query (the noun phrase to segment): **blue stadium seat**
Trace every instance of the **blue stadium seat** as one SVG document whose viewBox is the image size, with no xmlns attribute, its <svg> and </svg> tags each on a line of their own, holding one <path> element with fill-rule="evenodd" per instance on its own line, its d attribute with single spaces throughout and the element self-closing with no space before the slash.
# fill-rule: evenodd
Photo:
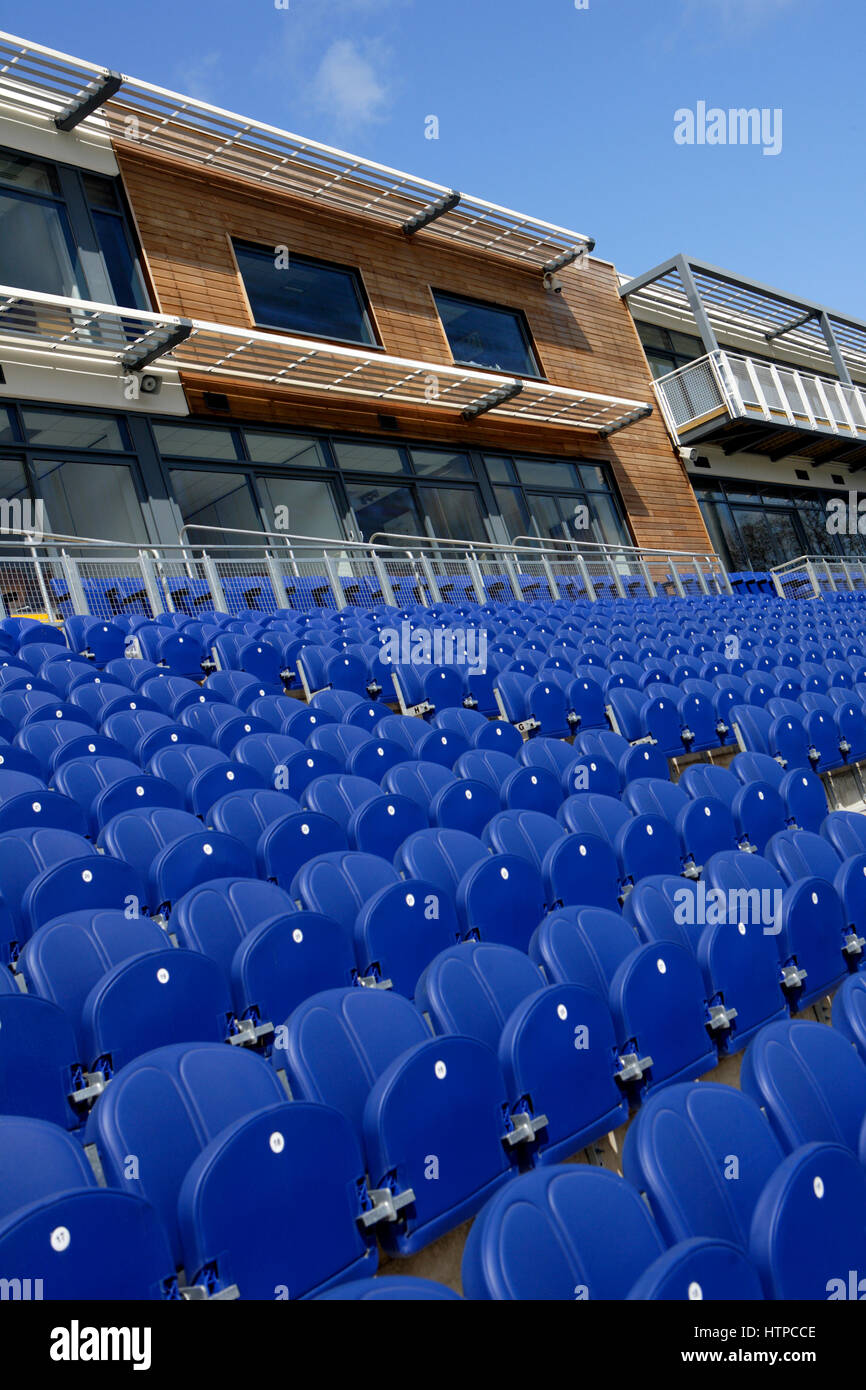
<svg viewBox="0 0 866 1390">
<path fill-rule="evenodd" d="M 0 1070 L 0 1115 L 31 1116 L 49 1121 L 72 1131 L 79 1126 L 99 1088 L 81 1065 L 71 1021 L 59 1006 L 34 994 L 22 994 L 16 987 L 12 993 L 0 993 L 0 1028 L 3 1038 L 3 1066 Z"/>
<path fill-rule="evenodd" d="M 285 1101 L 285 1093 L 275 1072 L 260 1058 L 248 1051 L 218 1043 L 203 1042 L 162 1047 L 127 1064 L 106 1089 L 89 1117 L 85 1140 L 95 1145 L 108 1184 L 145 1198 L 154 1206 L 168 1234 L 177 1264 L 183 1259 L 178 1222 L 178 1199 L 184 1178 L 194 1159 L 227 1127 L 243 1117 Z M 128 1155 L 138 1158 L 135 1170 L 129 1170 Z"/>
<path fill-rule="evenodd" d="M 462 1259 L 462 1281 L 465 1296 L 474 1301 L 625 1299 L 638 1277 L 664 1253 L 664 1242 L 637 1190 L 609 1170 L 581 1165 L 558 1165 L 522 1176 L 490 1199 L 471 1228 Z"/>
<path fill-rule="evenodd" d="M 860 973 L 849 976 L 843 983 L 833 999 L 832 1012 L 832 1021 L 835 1028 L 846 1038 L 864 1062 L 866 1062 L 866 975 Z"/>
<path fill-rule="evenodd" d="M 385 883 L 368 897 L 359 907 L 354 924 L 355 955 L 358 962 L 361 982 L 381 988 L 390 987 L 412 999 L 419 976 L 432 957 L 461 938 L 463 931 L 452 900 L 435 885 L 422 879 L 413 878 L 395 883 Z"/>
<path fill-rule="evenodd" d="M 866 1115 L 866 1067 L 843 1034 L 816 1022 L 795 1019 L 771 1024 L 758 1034 L 745 1054 L 741 1074 L 741 1088 L 762 1107 L 775 1134 L 785 1152 L 791 1152 L 800 1145 L 813 1142 L 840 1143 L 858 1153 Z"/>
<path fill-rule="evenodd" d="M 829 1144 L 807 1144 L 785 1159 L 769 1180 L 756 1205 L 749 1253 L 758 1269 L 768 1298 L 783 1300 L 815 1300 L 859 1296 L 859 1289 L 851 1295 L 849 1270 L 860 1271 L 866 1260 L 866 1171 L 849 1149 Z"/>
<path fill-rule="evenodd" d="M 264 1040 L 266 1046 L 280 1039 L 279 1025 L 309 997 L 323 990 L 352 985 L 359 977 L 351 934 L 339 923 L 318 913 L 292 911 L 270 917 L 244 932 L 241 924 L 237 946 L 231 959 L 231 980 L 234 1005 L 240 1033 L 246 1033 L 252 1041 Z"/>
<path fill-rule="evenodd" d="M 120 811 L 139 806 L 160 806 L 180 809 L 184 803 L 181 793 L 171 782 L 161 777 L 145 774 L 128 758 L 97 757 L 75 759 L 62 764 L 55 773 L 54 782 L 58 791 L 78 804 L 84 820 L 84 833 L 95 836 L 104 823 Z"/>
<path fill-rule="evenodd" d="M 273 883 L 250 877 L 239 876 L 213 879 L 191 888 L 174 905 L 171 926 L 179 944 L 208 955 L 220 965 L 227 977 L 231 971 L 236 949 L 247 934 L 274 918 L 282 918 L 297 911 L 295 903 L 284 889 Z"/>
<path fill-rule="evenodd" d="M 502 945 L 468 942 L 444 951 L 430 963 L 419 982 L 415 1003 L 429 1018 L 437 1033 L 473 1036 L 497 1052 L 509 1090 L 513 1123 L 522 1123 L 526 1133 L 525 1162 L 550 1163 L 570 1155 L 618 1125 L 627 1115 L 627 1104 L 615 1084 L 612 1062 L 616 1044 L 613 1023 L 605 1003 L 593 990 L 570 984 L 545 985 L 538 968 L 521 952 Z"/>
<path fill-rule="evenodd" d="M 63 914 L 39 928 L 25 945 L 17 966 L 31 991 L 61 1007 L 76 1031 L 79 1055 L 83 1058 L 86 1049 L 81 1021 L 85 1002 L 90 991 L 108 971 L 131 956 L 164 951 L 169 944 L 166 932 L 155 922 L 147 917 L 129 918 L 122 910 L 106 908 L 98 911 L 84 910 Z"/>
<path fill-rule="evenodd" d="M 86 1058 L 92 1069 L 110 1078 L 129 1061 L 157 1047 L 179 1043 L 226 1040 L 233 1011 L 228 983 L 216 962 L 201 953 L 166 946 L 160 951 L 130 956 L 105 972 L 89 992 L 82 1009 L 82 1032 Z"/>
<path fill-rule="evenodd" d="M 392 858 L 402 842 L 409 834 L 426 827 L 427 819 L 421 807 L 411 798 L 382 792 L 376 781 L 347 774 L 339 774 L 314 780 L 304 791 L 303 803 L 308 809 L 329 816 L 345 831 L 350 847 Z"/>
<path fill-rule="evenodd" d="M 273 1299 L 275 1289 L 292 1298 L 312 1297 L 333 1285 L 373 1274 L 377 1259 L 374 1229 L 364 1224 L 373 1207 L 364 1180 L 364 1164 L 358 1141 L 347 1119 L 333 1108 L 294 1100 L 253 1113 L 227 1126 L 192 1162 L 177 1199 L 184 1264 L 195 1284 L 211 1293 L 235 1289 L 241 1298 Z"/>
<path fill-rule="evenodd" d="M 762 1190 L 785 1156 L 759 1106 L 747 1095 L 727 1085 L 679 1083 L 649 1096 L 627 1132 L 623 1154 L 623 1174 L 646 1198 L 666 1242 L 672 1243 L 695 1237 L 714 1237 L 748 1249 L 754 1211 Z"/>
</svg>

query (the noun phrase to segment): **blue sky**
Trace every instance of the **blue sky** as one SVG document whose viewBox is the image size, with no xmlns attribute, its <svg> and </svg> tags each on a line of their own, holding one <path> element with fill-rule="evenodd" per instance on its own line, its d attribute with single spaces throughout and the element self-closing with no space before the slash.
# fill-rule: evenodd
<svg viewBox="0 0 866 1390">
<path fill-rule="evenodd" d="M 115 0 L 48 0 L 30 9 L 0 0 L 0 27 L 54 47 L 595 236 L 598 254 L 635 274 L 680 250 L 866 319 L 866 282 L 862 273 L 866 196 L 864 190 L 863 0 L 586 0 L 245 0 L 151 0 L 146 6 L 118 5 Z M 675 111 L 708 106 L 782 109 L 781 152 L 768 156 L 756 145 L 680 145 L 674 141 Z M 438 117 L 439 140 L 425 139 L 425 120 Z"/>
</svg>

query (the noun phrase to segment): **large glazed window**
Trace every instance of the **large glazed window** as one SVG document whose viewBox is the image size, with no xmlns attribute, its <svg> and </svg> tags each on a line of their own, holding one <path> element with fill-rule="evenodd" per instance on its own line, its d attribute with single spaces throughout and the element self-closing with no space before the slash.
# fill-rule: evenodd
<svg viewBox="0 0 866 1390">
<path fill-rule="evenodd" d="M 44 293 L 76 298 L 85 297 L 87 292 L 66 207 L 63 202 L 56 173 L 50 165 L 0 151 L 0 283 Z"/>
<path fill-rule="evenodd" d="M 334 500 L 332 484 L 325 480 L 257 475 L 257 482 L 265 510 L 268 531 L 285 530 L 293 533 L 329 539 L 340 539 L 343 533 Z"/>
<path fill-rule="evenodd" d="M 37 159 L 0 148 L 0 283 L 69 298 L 82 298 L 146 310 L 150 305 L 125 207 L 118 179 L 88 173 L 66 165 Z"/>
<path fill-rule="evenodd" d="M 346 490 L 362 539 L 369 540 L 371 536 L 379 532 L 387 532 L 410 536 L 416 536 L 423 531 L 416 503 L 411 488 L 400 486 L 381 486 L 374 484 L 349 482 Z"/>
<path fill-rule="evenodd" d="M 147 310 L 149 301 L 115 180 L 94 174 L 83 174 L 83 181 L 100 249 L 102 253 L 116 304 Z"/>
<path fill-rule="evenodd" d="M 227 471 L 211 472 L 204 469 L 172 469 L 170 475 L 173 492 L 185 524 L 192 526 L 203 526 L 224 528 L 229 532 L 262 530 L 260 517 L 252 497 L 246 475 Z M 239 538 L 235 533 L 222 537 L 193 529 L 190 538 L 193 542 L 202 545 L 238 542 Z M 246 538 L 248 544 L 254 543 L 255 538 L 251 536 Z"/>
<path fill-rule="evenodd" d="M 140 502 L 130 467 L 126 464 L 92 463 L 73 461 L 33 460 L 35 492 L 44 499 L 47 524 L 54 533 L 103 540 L 147 544 L 148 538 Z"/>
<path fill-rule="evenodd" d="M 578 461 L 499 455 L 485 457 L 486 468 L 510 539 L 524 533 L 550 539 L 621 545 L 632 544 L 619 500 L 606 468 Z"/>
<path fill-rule="evenodd" d="M 233 247 L 256 326 L 339 342 L 375 346 L 376 342 L 359 275 L 355 270 L 287 253 L 281 255 L 278 249 L 234 241 Z"/>
<path fill-rule="evenodd" d="M 455 363 L 527 377 L 541 377 L 541 373 L 532 346 L 528 328 L 522 312 L 496 306 L 434 290 L 434 298 Z"/>
</svg>

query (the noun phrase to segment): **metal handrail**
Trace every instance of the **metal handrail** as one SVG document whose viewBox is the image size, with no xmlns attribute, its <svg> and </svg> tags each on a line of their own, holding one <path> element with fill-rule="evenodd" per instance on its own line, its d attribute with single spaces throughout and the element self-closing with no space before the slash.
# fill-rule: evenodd
<svg viewBox="0 0 866 1390">
<path fill-rule="evenodd" d="M 531 542 L 544 548 L 566 546 L 573 550 L 577 548 L 599 550 L 607 554 L 632 556 L 636 558 L 649 557 L 670 558 L 668 557 L 697 558 L 716 561 L 721 565 L 720 557 L 713 551 L 690 551 L 630 546 L 626 544 L 590 541 L 573 540 L 568 538 L 543 538 L 528 536 L 517 536 L 511 544 L 515 545 Z"/>
</svg>

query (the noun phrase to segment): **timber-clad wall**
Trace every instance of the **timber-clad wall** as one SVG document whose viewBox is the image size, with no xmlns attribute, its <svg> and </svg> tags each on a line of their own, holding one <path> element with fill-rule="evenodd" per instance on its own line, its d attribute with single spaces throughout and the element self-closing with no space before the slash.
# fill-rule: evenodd
<svg viewBox="0 0 866 1390">
<path fill-rule="evenodd" d="M 524 310 L 542 370 L 552 384 L 650 402 L 654 400 L 643 350 L 610 264 L 592 259 L 586 268 L 562 270 L 563 294 L 544 290 L 540 269 L 515 266 L 496 257 L 452 249 L 422 232 L 412 239 L 359 218 L 340 216 L 298 200 L 116 142 L 116 149 L 159 311 L 243 327 L 254 326 L 228 242 L 231 236 L 354 267 L 360 271 L 383 350 L 392 355 L 451 365 L 452 359 L 431 295 L 432 287 Z M 288 388 L 182 373 L 191 412 L 218 419 L 202 400 L 207 390 L 228 394 L 233 417 L 297 427 L 380 434 L 379 409 L 397 417 L 401 436 L 450 445 L 583 458 L 611 463 L 636 542 L 649 547 L 704 550 L 712 548 L 684 468 L 671 446 L 659 411 L 604 441 L 585 431 L 515 421 L 492 413 L 469 425 L 437 408 L 410 408 L 398 403 L 368 404 L 319 393 L 302 396 Z"/>
</svg>

